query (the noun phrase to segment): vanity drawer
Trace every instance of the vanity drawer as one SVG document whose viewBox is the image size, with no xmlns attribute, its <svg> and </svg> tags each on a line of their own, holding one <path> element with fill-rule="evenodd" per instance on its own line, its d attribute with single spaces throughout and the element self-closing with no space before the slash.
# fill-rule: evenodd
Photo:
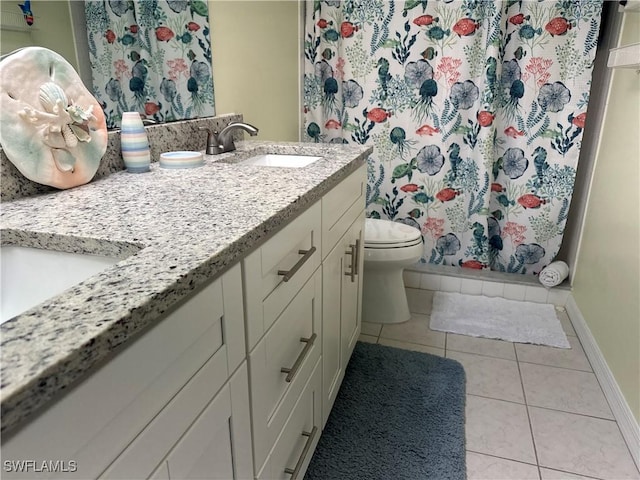
<svg viewBox="0 0 640 480">
<path fill-rule="evenodd" d="M 280 434 L 259 473 L 257 478 L 266 480 L 277 479 L 289 480 L 293 478 L 302 479 L 312 457 L 321 433 L 321 365 L 318 361 L 302 393 L 293 407 L 287 420 Z M 298 472 L 293 471 L 298 467 Z"/>
<path fill-rule="evenodd" d="M 254 440 L 255 466 L 262 465 L 282 428 L 321 354 L 321 295 L 322 283 L 319 269 L 291 302 L 249 356 L 251 403 Z"/>
<path fill-rule="evenodd" d="M 320 231 L 321 213 L 320 201 L 303 213 L 258 249 L 243 259 L 243 278 L 247 324 L 247 338 L 249 350 L 255 346 L 264 334 L 268 330 L 284 309 L 320 265 L 321 237 Z"/>
<path fill-rule="evenodd" d="M 329 192 L 322 199 L 322 258 L 325 258 L 365 208 L 366 198 L 366 165 L 363 165 Z"/>
</svg>

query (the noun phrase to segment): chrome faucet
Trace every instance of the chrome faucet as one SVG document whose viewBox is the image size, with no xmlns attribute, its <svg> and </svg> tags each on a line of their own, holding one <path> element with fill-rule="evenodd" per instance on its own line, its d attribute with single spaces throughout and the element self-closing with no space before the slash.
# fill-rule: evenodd
<svg viewBox="0 0 640 480">
<path fill-rule="evenodd" d="M 234 151 L 236 148 L 233 139 L 233 131 L 240 129 L 244 130 L 252 136 L 257 136 L 259 129 L 249 124 L 240 122 L 231 122 L 223 130 L 219 132 L 211 130 L 205 127 L 199 127 L 199 130 L 203 130 L 208 132 L 206 150 L 206 154 L 213 155 Z"/>
<path fill-rule="evenodd" d="M 233 139 L 232 132 L 237 129 L 241 129 L 248 133 L 251 136 L 257 136 L 259 129 L 247 123 L 235 122 L 230 123 L 219 133 L 218 138 L 219 144 L 222 148 L 222 153 L 233 151 L 236 149 Z"/>
<path fill-rule="evenodd" d="M 205 153 L 208 155 L 214 155 L 222 153 L 222 150 L 219 144 L 218 139 L 218 132 L 205 127 L 199 127 L 199 130 L 206 131 L 207 133 L 207 139 Z"/>
</svg>

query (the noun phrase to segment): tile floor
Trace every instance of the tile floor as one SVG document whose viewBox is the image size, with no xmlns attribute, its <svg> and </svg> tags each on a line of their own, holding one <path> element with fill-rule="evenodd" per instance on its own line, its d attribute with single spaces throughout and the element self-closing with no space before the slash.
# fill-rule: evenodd
<svg viewBox="0 0 640 480">
<path fill-rule="evenodd" d="M 409 322 L 396 325 L 383 325 L 363 322 L 360 340 L 443 356 L 457 360 L 464 366 L 467 377 L 466 428 L 467 472 L 469 480 L 485 480 L 636 479 L 640 476 L 599 385 L 564 309 L 556 310 L 572 348 L 569 350 L 471 337 L 429 330 L 429 321 L 433 291 L 408 288 L 407 292 L 412 316 Z"/>
</svg>

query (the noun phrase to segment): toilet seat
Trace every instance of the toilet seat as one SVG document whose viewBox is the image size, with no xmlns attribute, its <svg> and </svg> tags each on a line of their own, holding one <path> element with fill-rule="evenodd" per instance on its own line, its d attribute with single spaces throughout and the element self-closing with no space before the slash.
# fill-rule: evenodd
<svg viewBox="0 0 640 480">
<path fill-rule="evenodd" d="M 380 249 L 403 248 L 417 245 L 422 242 L 422 237 L 421 233 L 418 229 L 402 223 L 386 220 L 367 218 L 365 221 L 364 248 Z"/>
</svg>

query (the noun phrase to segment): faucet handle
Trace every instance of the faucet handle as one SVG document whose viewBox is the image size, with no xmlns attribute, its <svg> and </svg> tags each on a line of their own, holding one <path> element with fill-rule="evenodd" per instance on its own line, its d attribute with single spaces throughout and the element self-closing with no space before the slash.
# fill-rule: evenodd
<svg viewBox="0 0 640 480">
<path fill-rule="evenodd" d="M 207 131 L 207 139 L 205 153 L 209 155 L 214 155 L 222 153 L 222 149 L 219 144 L 218 137 L 218 131 L 213 131 L 209 128 L 205 127 L 199 127 L 198 129 L 202 131 Z"/>
</svg>

